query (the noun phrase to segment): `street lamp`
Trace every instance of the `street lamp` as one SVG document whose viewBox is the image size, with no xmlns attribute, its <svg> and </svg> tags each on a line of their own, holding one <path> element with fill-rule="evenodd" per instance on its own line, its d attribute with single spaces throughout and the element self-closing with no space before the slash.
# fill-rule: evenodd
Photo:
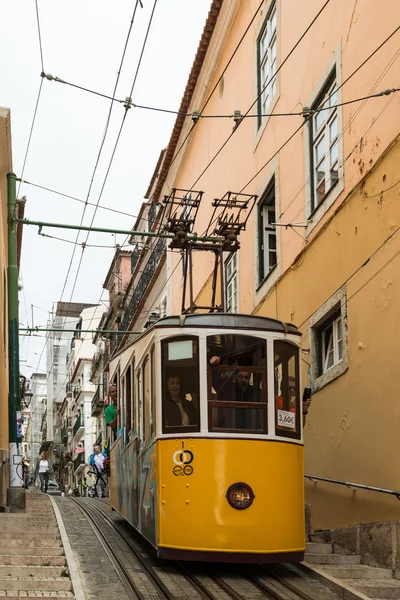
<svg viewBox="0 0 400 600">
<path fill-rule="evenodd" d="M 33 394 L 30 390 L 26 390 L 24 394 L 24 399 L 25 407 L 28 408 L 31 402 L 33 395 Z"/>
</svg>

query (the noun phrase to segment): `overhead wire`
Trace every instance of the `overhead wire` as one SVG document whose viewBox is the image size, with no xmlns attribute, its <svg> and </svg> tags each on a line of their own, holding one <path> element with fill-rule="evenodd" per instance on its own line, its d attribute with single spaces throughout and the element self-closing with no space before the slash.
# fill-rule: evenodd
<svg viewBox="0 0 400 600">
<path fill-rule="evenodd" d="M 80 225 L 82 225 L 87 207 L 87 203 L 89 199 L 99 163 L 107 136 L 114 102 L 111 101 L 106 121 L 105 129 L 97 156 L 93 172 L 91 178 L 88 191 L 86 197 L 85 205 L 82 213 Z M 113 98 L 115 97 L 128 45 L 138 6 L 140 0 L 136 0 L 133 13 L 128 30 L 116 79 L 113 92 Z M 71 270 L 76 249 L 76 246 L 74 246 L 61 293 L 60 300 L 62 299 L 68 280 Z M 79 230 L 76 237 L 76 242 L 78 242 L 80 233 Z M 126 114 L 126 110 L 124 116 L 123 122 L 125 120 Z M 96 204 L 99 204 L 101 196 Z M 120 132 L 118 138 L 119 140 Z M 121 126 L 120 133 L 122 128 Z"/>
<path fill-rule="evenodd" d="M 85 204 L 89 206 L 96 206 L 96 204 L 91 202 L 87 202 L 84 200 L 75 196 L 70 195 L 45 186 L 40 185 L 26 180 L 21 180 L 23 183 L 54 194 L 63 197 Z M 132 218 L 136 220 L 139 216 L 133 214 L 103 205 L 99 205 L 98 208 L 104 210 Z M 148 218 L 140 217 L 144 221 L 148 221 Z"/>
<path fill-rule="evenodd" d="M 275 80 L 278 74 L 297 48 L 324 10 L 331 0 L 326 0 L 321 8 L 314 17 L 300 37 L 291 49 L 277 69 L 273 76 L 265 83 L 258 95 L 244 114 L 244 118 L 249 114 L 253 107 L 258 102 L 265 90 L 272 81 Z M 200 180 L 214 162 L 236 132 L 239 129 L 241 122 L 239 121 L 236 126 L 222 145 L 207 164 L 190 188 L 191 191 Z M 297 129 L 295 133 L 304 125 L 303 125 Z"/>
<path fill-rule="evenodd" d="M 377 86 L 393 65 L 400 55 L 400 50 L 397 50 L 381 73 L 374 85 L 372 86 L 371 90 L 376 89 Z M 347 123 L 338 136 L 338 142 L 342 139 L 347 130 L 349 129 L 356 118 L 365 105 L 367 101 L 366 99 L 356 110 L 354 114 L 350 117 Z M 311 178 L 310 179 L 310 174 L 303 183 L 298 191 L 279 216 L 279 220 L 280 220 L 300 194 L 309 183 Z M 340 162 L 340 167 L 342 168 L 356 148 L 359 142 L 354 146 L 349 155 Z M 291 221 L 295 221 L 299 215 L 304 211 L 302 207 L 291 219 Z M 382 46 L 382 43 L 362 64 L 364 65 Z M 359 67 L 352 73 L 342 85 L 348 81 L 359 69 Z M 385 43 L 392 37 L 392 33 L 385 41 Z M 323 157 L 326 158 L 328 154 L 329 150 L 328 150 Z M 387 102 L 383 109 L 384 111 L 388 103 Z M 360 140 L 367 134 L 364 133 Z M 389 100 L 393 100 L 393 95 Z M 377 118 L 379 118 L 381 111 Z"/>
<path fill-rule="evenodd" d="M 91 221 L 89 227 L 93 226 L 94 221 L 97 211 L 111 168 L 119 142 L 125 122 L 129 108 L 129 104 L 126 104 L 125 111 L 113 150 L 106 173 Z M 154 0 L 153 8 L 150 17 L 146 33 L 142 47 L 136 71 L 134 77 L 130 92 L 130 98 L 131 98 L 134 90 L 148 38 L 149 33 L 153 20 L 155 10 L 158 0 Z M 83 256 L 85 247 L 83 246 L 72 289 L 70 300 L 71 301 L 74 293 L 83 259 Z M 91 232 L 88 231 L 86 237 L 85 243 L 86 245 Z M 111 103 L 110 109 L 111 111 L 112 104 Z"/>
<path fill-rule="evenodd" d="M 140 0 L 136 0 L 132 17 L 126 38 L 120 64 L 115 83 L 113 96 L 115 96 L 127 48 L 136 14 L 139 3 L 141 4 Z M 92 175 L 86 199 L 88 201 L 99 161 L 102 153 L 108 130 L 112 112 L 113 102 L 112 102 L 109 109 L 104 133 Z M 76 246 L 74 246 L 61 293 L 60 300 L 61 302 L 72 266 L 74 255 L 75 257 Z M 38 363 L 38 367 L 39 367 L 47 342 L 48 336 L 46 336 L 46 341 L 43 347 Z M 81 219 L 81 225 L 83 222 L 87 204 L 85 204 Z M 78 231 L 76 242 L 78 242 L 80 232 Z M 40 91 L 44 80 L 42 77 Z M 22 171 L 21 178 L 24 176 Z"/>
</svg>

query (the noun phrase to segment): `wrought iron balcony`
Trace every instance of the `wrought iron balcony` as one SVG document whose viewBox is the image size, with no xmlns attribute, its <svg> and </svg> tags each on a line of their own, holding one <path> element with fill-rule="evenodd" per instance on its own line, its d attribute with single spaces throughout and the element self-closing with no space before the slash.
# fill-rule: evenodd
<svg viewBox="0 0 400 600">
<path fill-rule="evenodd" d="M 145 266 L 141 276 L 124 313 L 124 316 L 119 328 L 123 331 L 127 330 L 148 287 L 154 275 L 166 248 L 166 240 L 162 237 L 157 243 L 150 257 Z M 120 341 L 119 336 L 117 335 L 110 339 L 111 354 Z"/>
<path fill-rule="evenodd" d="M 74 462 L 74 472 L 76 472 L 80 466 L 85 465 L 85 452 L 82 452 L 75 457 Z"/>
<path fill-rule="evenodd" d="M 66 443 L 68 439 L 68 431 L 67 427 L 64 426 L 61 431 L 61 441 L 64 443 Z"/>
<path fill-rule="evenodd" d="M 158 214 L 158 210 L 160 205 L 156 202 L 153 202 L 150 207 L 148 215 L 149 229 L 149 231 L 151 231 Z"/>
<path fill-rule="evenodd" d="M 83 428 L 83 424 L 81 415 L 80 413 L 74 424 L 73 429 L 73 436 L 74 438 L 77 434 L 80 428 Z"/>
<path fill-rule="evenodd" d="M 103 388 L 102 384 L 101 384 L 97 386 L 97 389 L 92 400 L 91 409 L 91 415 L 94 416 L 98 416 L 101 412 L 104 406 L 104 399 Z"/>
</svg>

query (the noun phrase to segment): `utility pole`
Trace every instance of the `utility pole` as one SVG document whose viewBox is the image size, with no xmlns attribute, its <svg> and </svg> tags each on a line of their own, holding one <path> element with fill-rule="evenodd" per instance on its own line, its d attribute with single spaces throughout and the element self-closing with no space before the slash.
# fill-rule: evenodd
<svg viewBox="0 0 400 600">
<path fill-rule="evenodd" d="M 18 293 L 17 237 L 16 206 L 16 175 L 12 173 L 7 173 L 7 205 L 8 227 L 8 321 L 9 343 L 9 399 L 8 403 L 9 413 L 9 448 L 10 486 L 7 492 L 7 501 L 12 512 L 17 512 L 25 509 L 25 491 L 22 478 L 22 456 L 19 452 L 17 441 L 17 413 L 20 409 L 19 366 L 19 340 Z"/>
</svg>

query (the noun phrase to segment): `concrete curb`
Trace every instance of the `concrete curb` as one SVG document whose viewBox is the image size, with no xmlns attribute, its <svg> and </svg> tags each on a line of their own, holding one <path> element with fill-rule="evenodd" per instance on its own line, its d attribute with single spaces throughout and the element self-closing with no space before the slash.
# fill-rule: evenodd
<svg viewBox="0 0 400 600">
<path fill-rule="evenodd" d="M 316 567 L 312 564 L 304 562 L 296 564 L 299 568 L 325 585 L 345 600 L 371 600 L 371 597 L 367 596 L 341 581 L 324 572 L 323 570 Z"/>
<path fill-rule="evenodd" d="M 50 495 L 49 497 L 53 506 L 59 529 L 69 571 L 74 594 L 76 600 L 86 600 L 78 569 L 75 561 L 68 537 L 61 515 L 61 514 L 55 501 Z"/>
</svg>

